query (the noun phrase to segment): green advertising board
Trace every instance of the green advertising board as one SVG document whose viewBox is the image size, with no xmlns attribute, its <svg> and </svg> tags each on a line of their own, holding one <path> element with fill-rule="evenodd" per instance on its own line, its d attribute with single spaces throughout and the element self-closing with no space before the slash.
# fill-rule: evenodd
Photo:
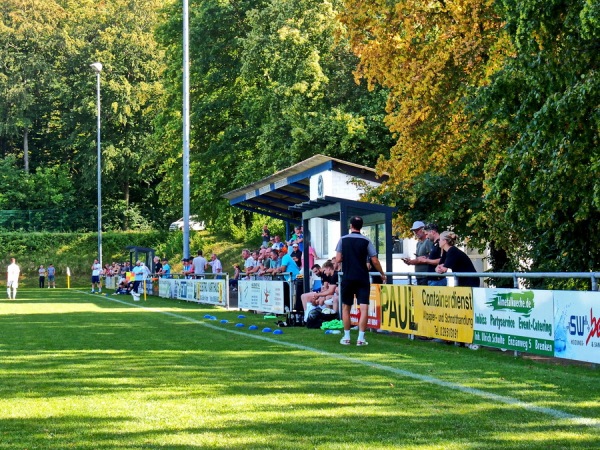
<svg viewBox="0 0 600 450">
<path fill-rule="evenodd" d="M 553 295 L 551 291 L 542 291 L 507 289 L 481 289 L 477 288 L 473 290 L 474 306 L 474 343 L 487 346 L 548 356 L 554 356 L 553 303 Z"/>
</svg>

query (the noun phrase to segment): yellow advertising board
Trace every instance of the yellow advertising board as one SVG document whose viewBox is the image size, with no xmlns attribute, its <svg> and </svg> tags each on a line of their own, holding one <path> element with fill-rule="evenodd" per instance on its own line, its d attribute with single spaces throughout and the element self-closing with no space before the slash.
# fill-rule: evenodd
<svg viewBox="0 0 600 450">
<path fill-rule="evenodd" d="M 474 319 L 473 306 L 473 290 L 469 287 L 439 287 L 413 286 L 414 310 L 414 315 L 418 330 L 415 334 L 422 336 L 466 343 L 473 343 L 473 325 Z"/>
<path fill-rule="evenodd" d="M 415 334 L 417 325 L 415 320 L 413 294 L 412 287 L 407 285 L 389 285 L 380 285 L 379 298 L 381 309 L 380 329 L 384 330 L 409 334 Z"/>
</svg>

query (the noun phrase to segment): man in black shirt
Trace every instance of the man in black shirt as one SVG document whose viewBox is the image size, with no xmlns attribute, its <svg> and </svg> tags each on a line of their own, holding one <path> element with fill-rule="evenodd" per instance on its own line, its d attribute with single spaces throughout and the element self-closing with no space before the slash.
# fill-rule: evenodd
<svg viewBox="0 0 600 450">
<path fill-rule="evenodd" d="M 357 346 L 369 345 L 364 336 L 368 319 L 368 310 L 370 291 L 370 278 L 367 263 L 369 257 L 373 267 L 380 272 L 382 280 L 385 284 L 386 278 L 378 258 L 376 250 L 372 242 L 365 236 L 360 233 L 363 225 L 363 219 L 359 216 L 354 216 L 350 222 L 350 233 L 340 239 L 336 247 L 336 261 L 339 268 L 341 264 L 343 274 L 341 284 L 342 315 L 344 326 L 344 337 L 339 341 L 343 345 L 350 345 L 350 312 L 355 296 L 360 309 L 359 332 Z"/>
<path fill-rule="evenodd" d="M 432 249 L 427 256 L 418 257 L 420 263 L 428 264 L 428 272 L 435 273 L 437 266 L 440 262 L 442 251 L 439 245 L 439 240 L 440 236 L 438 227 L 436 223 L 431 223 L 425 226 L 426 237 L 433 243 Z M 427 284 L 430 286 L 447 286 L 447 277 L 427 277 Z"/>
</svg>

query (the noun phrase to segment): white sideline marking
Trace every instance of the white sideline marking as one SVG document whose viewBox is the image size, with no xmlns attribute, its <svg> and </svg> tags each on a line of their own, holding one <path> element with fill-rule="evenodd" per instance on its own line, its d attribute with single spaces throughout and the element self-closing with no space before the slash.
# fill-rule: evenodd
<svg viewBox="0 0 600 450">
<path fill-rule="evenodd" d="M 326 356 L 377 369 L 454 390 L 473 395 L 486 399 L 522 408 L 529 411 L 544 414 L 559 419 L 566 420 L 574 424 L 600 428 L 600 421 L 596 419 L 577 416 L 560 410 L 539 406 L 513 398 L 490 393 L 485 391 L 442 380 L 431 376 L 419 374 L 369 361 L 359 359 L 341 354 L 333 353 L 302 345 L 279 340 L 262 335 L 243 332 L 233 329 L 229 329 L 213 325 L 209 323 L 182 315 L 162 310 L 124 301 L 110 297 L 103 296 L 106 300 L 155 312 L 201 325 L 211 329 L 264 341 L 301 350 L 320 354 Z M 83 293 L 98 298 L 97 296 L 88 292 Z"/>
</svg>

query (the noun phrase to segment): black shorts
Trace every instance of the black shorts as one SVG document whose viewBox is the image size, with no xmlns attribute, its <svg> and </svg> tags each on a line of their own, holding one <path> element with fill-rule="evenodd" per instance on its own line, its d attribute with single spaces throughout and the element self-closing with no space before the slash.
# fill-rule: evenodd
<svg viewBox="0 0 600 450">
<path fill-rule="evenodd" d="M 370 290 L 370 283 L 361 281 L 349 280 L 342 280 L 341 285 L 341 296 L 342 304 L 353 306 L 354 302 L 354 298 L 356 295 L 357 304 L 369 304 Z"/>
</svg>

